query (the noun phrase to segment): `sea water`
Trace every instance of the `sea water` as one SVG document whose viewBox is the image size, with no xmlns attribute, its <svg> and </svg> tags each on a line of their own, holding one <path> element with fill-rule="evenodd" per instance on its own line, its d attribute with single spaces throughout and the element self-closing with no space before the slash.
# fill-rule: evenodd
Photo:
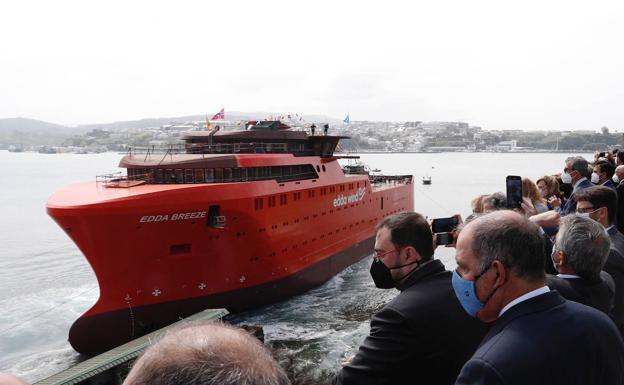
<svg viewBox="0 0 624 385">
<path fill-rule="evenodd" d="M 10 372 L 32 383 L 69 367 L 80 358 L 67 341 L 68 330 L 74 320 L 94 304 L 100 294 L 94 273 L 76 246 L 45 212 L 45 203 L 52 193 L 67 184 L 95 179 L 95 175 L 115 172 L 121 155 L 114 153 L 92 154 L 60 154 L 16 153 L 0 151 L 1 188 L 0 195 L 0 372 Z M 283 358 L 291 358 L 297 368 L 326 376 L 339 369 L 339 363 L 355 353 L 359 345 L 369 332 L 370 316 L 397 294 L 397 290 L 381 290 L 374 287 L 368 271 L 372 258 L 368 255 L 360 262 L 351 266 L 320 287 L 286 301 L 230 317 L 230 322 L 262 325 L 266 341 Z M 575 154 L 513 153 L 416 153 L 412 154 L 361 154 L 361 159 L 373 169 L 378 168 L 385 174 L 413 174 L 415 210 L 430 218 L 445 217 L 460 213 L 464 217 L 470 213 L 470 200 L 477 195 L 505 190 L 505 175 L 521 175 L 535 180 L 543 175 L 561 172 L 566 157 Z M 435 256 L 449 268 L 454 268 L 454 248 L 438 247 Z M 432 176 L 432 185 L 421 185 L 422 176 Z"/>
</svg>

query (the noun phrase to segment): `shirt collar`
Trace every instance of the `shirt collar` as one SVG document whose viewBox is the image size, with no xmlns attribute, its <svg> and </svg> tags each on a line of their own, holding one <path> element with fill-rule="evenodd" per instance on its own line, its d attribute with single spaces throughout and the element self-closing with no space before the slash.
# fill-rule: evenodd
<svg viewBox="0 0 624 385">
<path fill-rule="evenodd" d="M 567 274 L 557 274 L 557 278 L 558 277 L 566 279 L 577 278 L 581 278 L 581 277 L 577 275 Z"/>
<path fill-rule="evenodd" d="M 576 189 L 580 183 L 584 181 L 585 180 L 586 182 L 587 178 L 585 177 L 580 177 L 582 178 L 578 180 L 574 185 L 574 189 Z"/>
<path fill-rule="evenodd" d="M 500 317 L 508 310 L 512 307 L 522 302 L 532 298 L 549 292 L 551 290 L 547 286 L 543 286 L 539 288 L 529 292 L 515 299 L 506 305 L 499 313 L 498 317 Z"/>
<path fill-rule="evenodd" d="M 400 291 L 402 291 L 428 276 L 434 274 L 444 271 L 444 266 L 441 261 L 432 258 L 432 259 L 428 261 L 421 264 L 412 272 L 399 284 L 395 287 Z"/>
</svg>

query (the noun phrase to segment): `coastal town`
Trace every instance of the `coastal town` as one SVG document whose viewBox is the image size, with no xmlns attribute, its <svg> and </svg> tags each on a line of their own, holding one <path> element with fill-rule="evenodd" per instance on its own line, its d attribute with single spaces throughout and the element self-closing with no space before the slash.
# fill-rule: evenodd
<svg viewBox="0 0 624 385">
<path fill-rule="evenodd" d="M 500 152 L 546 152 L 569 151 L 593 151 L 614 148 L 624 144 L 624 133 L 612 130 L 605 126 L 594 129 L 567 131 L 534 131 L 495 129 L 487 129 L 462 121 L 412 121 L 402 122 L 380 121 L 346 121 L 325 117 L 304 118 L 297 115 L 267 115 L 262 118 L 266 120 L 278 119 L 294 128 L 311 133 L 312 125 L 316 127 L 315 135 L 324 135 L 323 125 L 329 124 L 328 135 L 350 136 L 339 143 L 343 151 L 354 152 L 475 152 L 479 151 Z M 13 152 L 36 151 L 43 153 L 97 153 L 107 151 L 123 152 L 134 146 L 148 146 L 163 147 L 181 143 L 180 137 L 184 132 L 206 130 L 207 121 L 200 116 L 193 116 L 194 119 L 180 119 L 126 122 L 83 126 L 79 126 L 74 133 L 67 130 L 65 135 L 48 136 L 44 135 L 33 135 L 20 131 L 19 125 L 12 129 L 4 125 L 4 130 L 0 130 L 0 149 L 6 149 Z M 248 116 L 237 114 L 227 120 L 211 121 L 212 128 L 224 131 L 245 129 Z"/>
</svg>

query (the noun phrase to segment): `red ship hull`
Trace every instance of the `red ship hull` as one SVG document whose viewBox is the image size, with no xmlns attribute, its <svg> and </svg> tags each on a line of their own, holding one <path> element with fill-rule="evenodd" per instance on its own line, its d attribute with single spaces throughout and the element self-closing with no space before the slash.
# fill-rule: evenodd
<svg viewBox="0 0 624 385">
<path fill-rule="evenodd" d="M 375 224 L 384 217 L 400 212 L 413 210 L 413 186 L 409 183 L 371 184 L 367 175 L 344 175 L 337 161 L 310 157 L 308 163 L 325 166 L 318 179 L 279 183 L 274 180 L 248 182 L 177 185 L 143 185 L 126 188 L 109 188 L 100 183 L 91 182 L 68 186 L 53 195 L 48 202 L 48 213 L 67 233 L 82 251 L 94 270 L 100 287 L 100 296 L 96 304 L 75 322 L 70 331 L 69 340 L 76 351 L 87 354 L 97 354 L 207 308 L 224 308 L 236 312 L 276 302 L 318 286 L 351 264 L 370 254 L 372 250 Z M 208 225 L 208 209 L 216 204 L 227 221 L 222 229 Z"/>
</svg>

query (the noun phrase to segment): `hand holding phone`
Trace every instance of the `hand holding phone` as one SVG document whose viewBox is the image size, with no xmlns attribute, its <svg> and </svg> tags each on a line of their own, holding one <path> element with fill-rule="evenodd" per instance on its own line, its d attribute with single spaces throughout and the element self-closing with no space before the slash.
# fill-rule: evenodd
<svg viewBox="0 0 624 385">
<path fill-rule="evenodd" d="M 453 232 L 457 227 L 462 222 L 461 215 L 457 214 L 453 216 L 445 218 L 437 218 L 432 220 L 431 227 L 433 233 L 440 233 Z"/>
<path fill-rule="evenodd" d="M 443 233 L 437 233 L 435 234 L 436 238 L 436 245 L 451 245 L 455 243 L 455 233 L 451 232 L 445 232 Z"/>
<path fill-rule="evenodd" d="M 522 178 L 519 176 L 510 176 L 512 175 L 506 177 L 506 187 L 507 207 L 511 209 L 517 208 L 521 208 L 523 194 L 522 193 Z"/>
</svg>

